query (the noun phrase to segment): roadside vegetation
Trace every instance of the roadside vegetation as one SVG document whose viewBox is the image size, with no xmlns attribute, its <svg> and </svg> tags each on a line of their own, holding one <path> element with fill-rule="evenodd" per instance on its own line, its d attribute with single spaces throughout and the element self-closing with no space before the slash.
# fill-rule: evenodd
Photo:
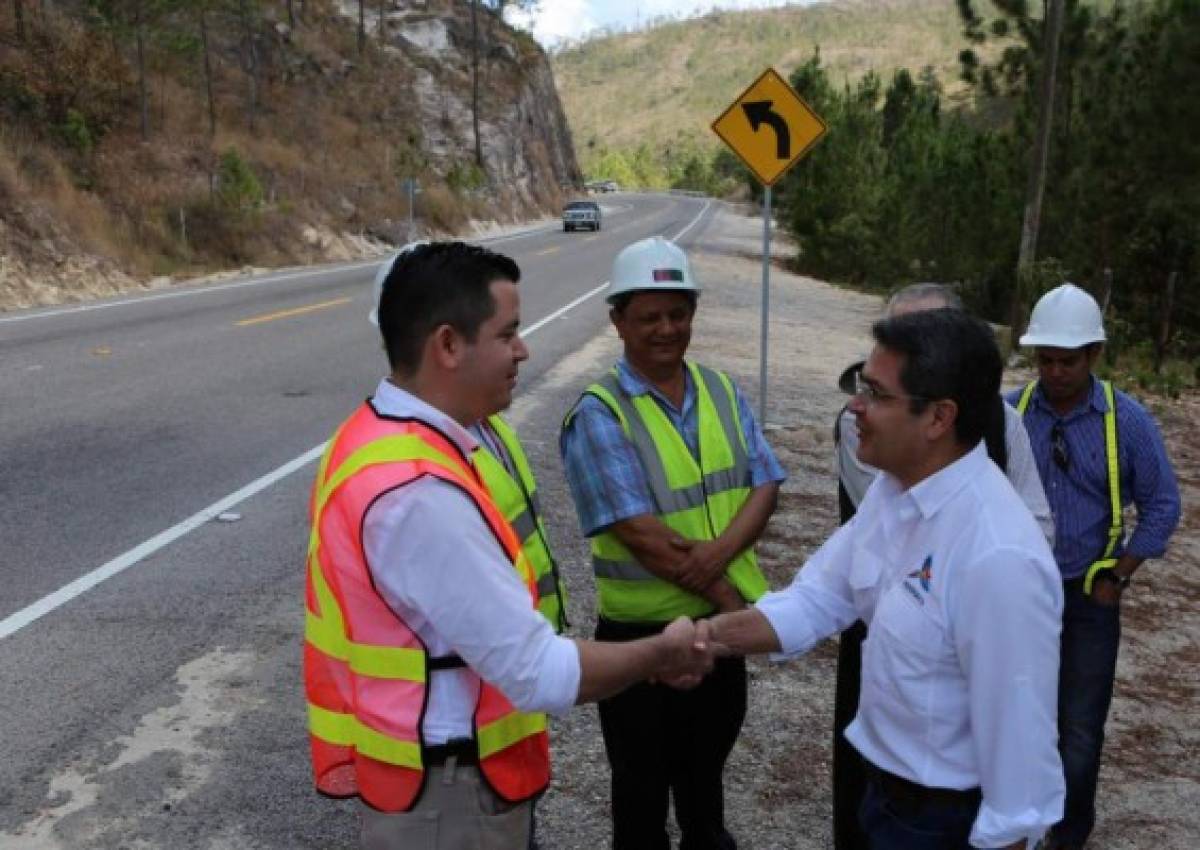
<svg viewBox="0 0 1200 850">
<path fill-rule="evenodd" d="M 531 181 L 533 192 L 518 192 L 489 176 L 469 141 L 471 119 L 444 108 L 436 123 L 423 109 L 415 87 L 463 92 L 470 104 L 472 27 L 469 4 L 456 0 L 431 3 L 426 17 L 444 21 L 449 43 L 439 64 L 409 46 L 379 15 L 405 11 L 396 3 L 278 0 L 3 0 L 0 11 L 0 305 L 15 306 L 85 296 L 87 292 L 38 285 L 80 255 L 100 256 L 119 276 L 186 275 L 242 266 L 314 262 L 362 251 L 370 241 L 405 242 L 409 212 L 400 181 L 418 178 L 417 225 L 425 232 L 456 232 L 473 219 L 517 218 L 556 208 L 561 188 L 552 176 Z M 478 10 L 480 85 L 489 95 L 484 118 L 495 122 L 498 107 L 516 101 L 526 74 L 546 60 L 533 40 L 502 25 L 494 1 Z M 466 139 L 460 144 L 434 144 L 431 135 Z"/>
<path fill-rule="evenodd" d="M 832 14 L 844 27 L 827 33 L 833 46 L 811 45 L 802 60 L 776 39 L 816 8 L 718 15 L 582 45 L 555 57 L 570 79 L 627 73 L 645 53 L 689 51 L 684 68 L 703 62 L 708 83 L 658 110 L 668 127 L 684 127 L 680 103 L 711 121 L 768 63 L 790 71 L 790 82 L 829 125 L 828 135 L 774 188 L 776 219 L 797 238 L 796 270 L 882 292 L 918 280 L 955 282 L 972 308 L 1004 325 L 1021 318 L 1041 293 L 1068 278 L 1090 289 L 1106 307 L 1110 332 L 1109 363 L 1123 383 L 1173 394 L 1200 383 L 1200 289 L 1197 285 L 1200 237 L 1200 52 L 1200 0 L 1153 0 L 1103 5 L 1067 0 L 1058 67 L 1052 137 L 1036 262 L 1020 287 L 1016 271 L 1037 112 L 1037 87 L 1042 58 L 1042 21 L 1027 2 L 982 3 L 916 0 L 911 3 L 831 4 L 811 20 L 816 33 Z M 651 128 L 632 144 L 614 132 L 594 139 L 575 130 L 588 178 L 612 177 L 633 186 L 697 189 L 719 195 L 761 196 L 761 188 L 720 146 L 704 124 L 701 138 L 655 142 Z M 737 28 L 759 34 L 772 49 L 754 50 L 739 64 L 727 59 L 713 33 L 728 33 Z M 906 13 L 908 24 L 855 54 L 846 45 L 871 36 L 870 16 L 877 12 L 884 21 Z M 670 72 L 656 78 L 638 74 L 636 84 L 670 91 Z M 605 86 L 598 84 L 584 102 L 606 104 Z M 857 55 L 869 68 L 847 66 L 846 55 Z M 711 79 L 718 66 L 739 81 Z M 568 94 L 564 104 L 573 118 L 580 106 Z"/>
<path fill-rule="evenodd" d="M 973 10 L 964 5 L 968 33 L 1010 35 L 998 61 L 988 63 L 969 50 L 962 52 L 963 73 L 978 95 L 979 109 L 947 111 L 937 78 L 897 70 L 887 83 L 871 72 L 852 85 L 833 83 L 818 53 L 793 74 L 790 82 L 831 125 L 827 137 L 778 185 L 779 217 L 800 244 L 795 267 L 811 275 L 885 289 L 916 280 L 957 281 L 969 303 L 985 316 L 1007 322 L 1017 304 L 1017 322 L 1041 293 L 1067 278 L 1088 287 L 1108 309 L 1110 369 L 1119 366 L 1126 382 L 1175 394 L 1200 378 L 1200 295 L 1196 285 L 1200 223 L 1200 90 L 1194 83 L 1200 76 L 1200 0 L 1157 0 L 1100 11 L 1073 1 L 1066 4 L 1048 174 L 1036 263 L 1022 287 L 1015 280 L 1036 111 L 1036 82 L 1041 59 L 1040 20 L 1030 19 L 1020 4 L 994 21 L 972 20 Z"/>
</svg>

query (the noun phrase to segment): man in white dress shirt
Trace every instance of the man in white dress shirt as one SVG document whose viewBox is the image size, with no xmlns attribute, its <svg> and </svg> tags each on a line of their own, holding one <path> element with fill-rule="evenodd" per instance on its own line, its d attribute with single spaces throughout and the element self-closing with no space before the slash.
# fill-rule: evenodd
<svg viewBox="0 0 1200 850">
<path fill-rule="evenodd" d="M 857 621 L 839 636 L 834 706 L 834 736 L 831 778 L 832 782 L 834 850 L 866 850 L 866 843 L 856 816 L 866 788 L 866 775 L 859 755 L 846 739 L 844 732 L 857 713 L 861 675 L 861 648 L 866 632 L 863 622 Z M 983 434 L 988 455 L 1004 472 L 1053 547 L 1054 523 L 1026 430 L 1020 415 L 998 395 Z M 839 413 L 834 432 L 841 522 L 850 520 L 879 470 L 859 460 L 855 416 L 848 403 Z M 885 318 L 923 310 L 943 308 L 965 309 L 962 300 L 951 287 L 935 283 L 915 283 L 898 290 L 888 300 L 884 314 Z M 844 370 L 838 385 L 852 394 L 856 374 L 863 366 L 862 360 Z"/>
<path fill-rule="evenodd" d="M 517 538 L 489 497 L 470 458 L 478 444 L 466 428 L 509 405 L 520 362 L 529 357 L 519 327 L 518 266 L 508 258 L 462 242 L 415 245 L 396 259 L 383 287 L 377 315 L 392 373 L 337 431 L 322 461 L 313 495 L 306 603 L 305 681 L 314 772 L 318 790 L 328 795 L 361 799 L 364 848 L 526 850 L 532 802 L 550 780 L 544 715 L 605 697 L 649 676 L 692 685 L 712 666 L 711 652 L 698 643 L 694 624 L 681 617 L 661 635 L 634 642 L 608 644 L 560 637 L 535 607 L 536 585 Z"/>
<path fill-rule="evenodd" d="M 969 848 L 1031 848 L 1062 815 L 1064 783 L 1056 742 L 1057 675 L 1062 589 L 1046 538 L 1004 474 L 989 459 L 981 442 L 986 420 L 999 388 L 1002 362 L 988 326 L 958 310 L 940 309 L 886 319 L 873 326 L 876 345 L 860 374 L 850 407 L 856 418 L 860 459 L 881 471 L 854 515 L 810 558 L 788 589 L 765 596 L 751 609 L 718 616 L 701 628 L 714 643 L 736 653 L 800 654 L 859 619 L 867 623 L 859 711 L 845 734 L 867 764 L 868 789 L 858 816 L 871 850 L 965 850 Z"/>
</svg>

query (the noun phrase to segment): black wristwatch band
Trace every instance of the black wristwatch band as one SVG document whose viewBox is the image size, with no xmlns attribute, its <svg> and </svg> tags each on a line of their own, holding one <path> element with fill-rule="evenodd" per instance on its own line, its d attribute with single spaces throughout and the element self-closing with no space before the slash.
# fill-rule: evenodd
<svg viewBox="0 0 1200 850">
<path fill-rule="evenodd" d="M 1130 584 L 1130 578 L 1117 574 L 1113 568 L 1107 568 L 1098 571 L 1095 577 L 1101 579 L 1117 584 L 1123 590 L 1127 588 Z"/>
</svg>

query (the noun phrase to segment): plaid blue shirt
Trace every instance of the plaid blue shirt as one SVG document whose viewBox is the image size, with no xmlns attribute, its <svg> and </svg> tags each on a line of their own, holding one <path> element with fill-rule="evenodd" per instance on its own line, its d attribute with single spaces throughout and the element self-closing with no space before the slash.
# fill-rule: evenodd
<svg viewBox="0 0 1200 850">
<path fill-rule="evenodd" d="M 1111 516 L 1103 417 L 1108 407 L 1102 387 L 1093 376 L 1090 396 L 1065 416 L 1059 416 L 1038 387 L 1032 395 L 1024 420 L 1055 522 L 1054 556 L 1065 580 L 1084 574 L 1091 563 L 1103 556 Z M 1117 422 L 1119 474 L 1122 503 L 1137 505 L 1137 526 L 1125 544 L 1116 546 L 1114 558 L 1125 552 L 1142 559 L 1162 556 L 1181 515 L 1181 502 L 1175 478 L 1155 421 L 1136 400 L 1114 388 Z M 1065 470 L 1053 461 L 1051 431 L 1056 423 L 1061 423 L 1069 460 Z M 1022 391 L 1009 393 L 1008 401 L 1016 406 Z"/>
<path fill-rule="evenodd" d="M 591 537 L 615 522 L 635 516 L 656 513 L 643 467 L 633 445 L 625 435 L 618 419 L 602 400 L 586 393 L 579 402 L 570 423 L 560 436 L 560 449 L 564 462 L 566 475 L 584 534 Z M 617 378 L 622 389 L 632 397 L 648 394 L 657 402 L 681 436 L 694 457 L 698 455 L 699 436 L 696 403 L 697 394 L 689 371 L 685 370 L 685 391 L 682 409 L 678 409 L 622 359 L 617 363 Z M 735 387 L 735 395 L 748 456 L 752 487 L 785 480 L 786 474 L 768 445 L 744 397 Z"/>
</svg>

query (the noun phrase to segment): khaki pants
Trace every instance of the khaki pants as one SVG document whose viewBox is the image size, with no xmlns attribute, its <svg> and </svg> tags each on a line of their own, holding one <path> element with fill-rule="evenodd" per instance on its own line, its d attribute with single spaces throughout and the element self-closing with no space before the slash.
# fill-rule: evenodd
<svg viewBox="0 0 1200 850">
<path fill-rule="evenodd" d="M 458 766 L 452 756 L 444 765 L 429 768 L 423 792 L 416 806 L 408 812 L 393 814 L 383 813 L 362 804 L 362 850 L 517 850 L 528 850 L 532 817 L 532 801 L 514 805 L 501 800 L 484 782 L 476 766 Z"/>
</svg>

